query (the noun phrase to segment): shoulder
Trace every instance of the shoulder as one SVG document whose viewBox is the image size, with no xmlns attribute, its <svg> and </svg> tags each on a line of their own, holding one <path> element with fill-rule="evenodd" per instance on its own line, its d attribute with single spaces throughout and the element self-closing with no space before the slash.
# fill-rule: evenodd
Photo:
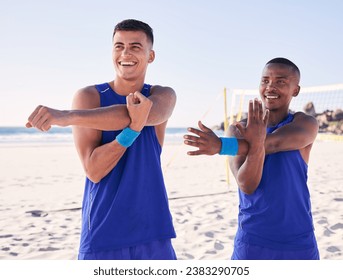
<svg viewBox="0 0 343 280">
<path fill-rule="evenodd" d="M 75 96 L 80 96 L 80 97 L 96 95 L 97 94 L 98 96 L 98 92 L 95 86 L 96 85 L 91 85 L 93 86 L 87 86 L 76 91 Z"/>
<path fill-rule="evenodd" d="M 152 85 L 151 88 L 150 93 L 151 95 L 155 94 L 167 94 L 172 96 L 176 96 L 176 93 L 173 88 L 166 86 L 156 85 Z"/>
<path fill-rule="evenodd" d="M 236 127 L 235 123 L 229 126 L 228 132 L 228 136 L 232 136 L 238 138 L 242 137 L 242 136 L 238 128 Z M 247 121 L 247 119 L 244 119 L 238 122 L 239 123 L 244 127 L 246 127 Z"/>
<path fill-rule="evenodd" d="M 296 112 L 294 115 L 294 122 L 300 123 L 304 123 L 302 124 L 312 126 L 314 127 L 318 127 L 319 126 L 317 121 L 316 118 L 303 112 Z"/>
<path fill-rule="evenodd" d="M 99 107 L 100 105 L 100 99 L 99 94 L 94 84 L 91 86 L 87 86 L 76 91 L 73 98 L 73 108 L 90 108 Z"/>
</svg>

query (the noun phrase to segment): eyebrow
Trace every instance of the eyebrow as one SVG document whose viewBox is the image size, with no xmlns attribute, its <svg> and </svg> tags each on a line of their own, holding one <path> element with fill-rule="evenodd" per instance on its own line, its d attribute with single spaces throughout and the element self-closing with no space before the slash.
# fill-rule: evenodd
<svg viewBox="0 0 343 280">
<path fill-rule="evenodd" d="M 129 43 L 129 45 L 137 45 L 141 46 L 143 45 L 139 42 L 131 42 L 133 43 Z M 114 45 L 124 45 L 124 43 L 120 42 L 115 42 Z"/>
<path fill-rule="evenodd" d="M 274 78 L 281 79 L 287 79 L 293 75 L 288 75 L 290 76 L 277 76 Z M 262 78 L 270 78 L 270 76 L 262 76 Z"/>
<path fill-rule="evenodd" d="M 134 43 L 129 43 L 129 45 L 138 45 L 142 46 L 143 45 L 139 42 L 132 42 Z"/>
</svg>

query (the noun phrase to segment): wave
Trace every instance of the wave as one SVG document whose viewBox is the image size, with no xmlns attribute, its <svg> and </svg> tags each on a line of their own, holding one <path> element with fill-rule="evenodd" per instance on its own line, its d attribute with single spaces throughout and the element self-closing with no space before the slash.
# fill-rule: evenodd
<svg viewBox="0 0 343 280">
<path fill-rule="evenodd" d="M 46 132 L 42 132 L 35 129 L 22 127 L 0 127 L 0 144 L 32 144 L 65 143 L 73 143 L 73 139 L 72 130 L 70 127 L 66 128 L 54 127 Z M 187 128 L 167 128 L 166 130 L 165 143 L 182 143 L 183 135 L 187 133 Z"/>
</svg>

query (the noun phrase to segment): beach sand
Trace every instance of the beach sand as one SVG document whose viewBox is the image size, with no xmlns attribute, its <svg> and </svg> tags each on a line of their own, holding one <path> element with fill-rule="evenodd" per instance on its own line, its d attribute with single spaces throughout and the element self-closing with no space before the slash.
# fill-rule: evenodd
<svg viewBox="0 0 343 280">
<path fill-rule="evenodd" d="M 84 173 L 73 144 L 20 145 L 2 144 L 0 148 L 0 260 L 25 260 L 29 259 L 72 260 L 77 258 L 81 220 L 81 208 L 84 180 Z M 231 175 L 227 185 L 226 166 L 226 158 L 218 155 L 210 157 L 206 156 L 191 157 L 186 155 L 186 151 L 193 149 L 182 144 L 166 144 L 162 156 L 162 162 L 171 210 L 177 235 L 173 242 L 178 258 L 184 260 L 227 260 L 231 257 L 234 237 L 237 226 L 237 210 L 238 206 L 237 187 Z M 309 183 L 312 200 L 312 207 L 315 230 L 322 259 L 343 260 L 343 177 L 342 166 L 343 142 L 315 141 L 309 167 Z"/>
</svg>

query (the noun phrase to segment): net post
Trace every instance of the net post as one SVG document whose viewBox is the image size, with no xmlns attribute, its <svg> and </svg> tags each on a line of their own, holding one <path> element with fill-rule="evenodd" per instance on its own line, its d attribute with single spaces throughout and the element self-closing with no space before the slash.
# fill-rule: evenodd
<svg viewBox="0 0 343 280">
<path fill-rule="evenodd" d="M 228 122 L 227 105 L 227 91 L 225 86 L 224 89 L 224 124 L 224 135 L 227 136 L 228 134 Z M 230 157 L 226 156 L 225 161 L 226 179 L 227 185 L 231 184 L 230 183 L 229 168 L 229 158 Z"/>
</svg>

